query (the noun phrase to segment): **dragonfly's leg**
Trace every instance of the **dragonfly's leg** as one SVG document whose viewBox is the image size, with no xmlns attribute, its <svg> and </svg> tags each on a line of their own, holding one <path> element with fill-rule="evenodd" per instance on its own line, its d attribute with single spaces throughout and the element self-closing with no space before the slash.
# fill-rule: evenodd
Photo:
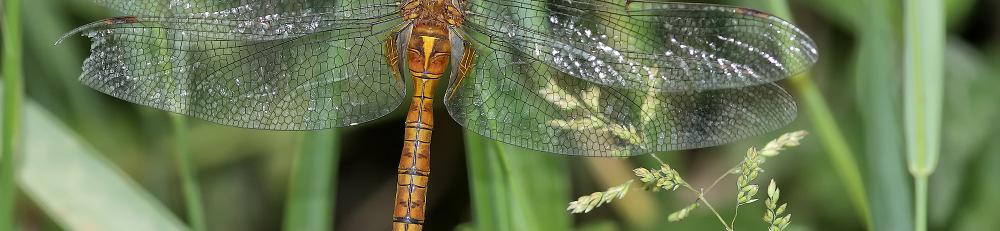
<svg viewBox="0 0 1000 231">
<path fill-rule="evenodd" d="M 458 59 L 453 59 L 450 78 L 452 83 L 446 97 L 449 101 L 453 99 L 454 95 L 458 90 L 471 69 L 473 67 L 476 53 L 475 48 L 468 42 L 463 42 L 462 47 L 465 49 L 461 50 L 463 54 L 459 57 L 457 56 L 453 58 L 460 58 Z"/>
<path fill-rule="evenodd" d="M 400 70 L 403 68 L 399 62 L 400 58 L 400 48 L 398 44 L 398 39 L 399 33 L 395 33 L 385 39 L 384 43 L 383 52 L 386 59 L 386 62 L 389 67 L 392 76 L 398 85 L 400 85 L 396 87 L 402 88 L 402 86 L 406 82 L 402 80 Z"/>
</svg>

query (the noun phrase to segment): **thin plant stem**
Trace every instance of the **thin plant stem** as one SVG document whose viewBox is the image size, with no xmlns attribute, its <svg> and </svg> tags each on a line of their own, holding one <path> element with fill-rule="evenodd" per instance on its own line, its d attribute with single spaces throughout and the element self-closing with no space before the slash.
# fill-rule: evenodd
<svg viewBox="0 0 1000 231">
<path fill-rule="evenodd" d="M 927 198 L 928 176 L 915 176 L 914 183 L 914 189 L 915 193 L 914 196 L 915 212 L 914 229 L 918 231 L 923 231 L 927 230 Z"/>
<path fill-rule="evenodd" d="M 191 154 L 189 146 L 189 138 L 187 124 L 187 120 L 183 115 L 171 114 L 171 119 L 174 127 L 175 143 L 175 150 L 177 169 L 180 178 L 188 220 L 193 231 L 202 231 L 206 230 L 206 226 L 203 205 L 194 165 L 191 159 Z"/>
<path fill-rule="evenodd" d="M 699 202 L 706 206 L 717 218 L 724 226 L 728 230 L 733 230 L 729 224 L 725 220 L 721 215 L 710 203 L 704 195 L 704 191 L 697 190 L 684 181 L 681 185 L 685 188 L 696 194 Z M 658 163 L 662 165 L 666 165 L 667 164 L 654 154 L 650 154 L 651 157 L 655 159 Z M 726 174 L 730 173 L 728 170 Z"/>
<path fill-rule="evenodd" d="M 734 209 L 734 214 L 730 222 L 730 226 L 736 227 L 735 226 L 735 221 L 738 216 L 739 213 L 738 213 L 740 206 L 740 204 L 737 204 Z"/>
<path fill-rule="evenodd" d="M 4 12 L 2 20 L 3 38 L 3 79 L 4 77 L 2 140 L 2 152 L 0 152 L 0 230 L 15 230 L 15 205 L 16 185 L 14 181 L 15 155 L 20 147 L 21 105 L 23 93 L 23 78 L 21 52 L 22 46 L 20 15 L 21 9 L 21 0 L 6 0 L 1 3 Z"/>
<path fill-rule="evenodd" d="M 712 184 L 708 187 L 707 187 L 705 191 L 710 191 L 722 181 L 723 179 L 732 174 L 732 170 L 728 171 L 714 180 Z"/>
<path fill-rule="evenodd" d="M 657 156 L 654 154 L 649 154 L 650 156 L 660 164 L 662 165 L 666 165 L 666 163 Z"/>
<path fill-rule="evenodd" d="M 724 226 L 726 230 L 733 230 L 729 224 L 723 218 L 711 204 L 704 195 L 703 191 L 700 191 L 695 189 L 688 184 L 684 182 L 683 186 L 694 193 L 698 196 L 698 200 L 708 208 L 717 218 Z"/>
</svg>

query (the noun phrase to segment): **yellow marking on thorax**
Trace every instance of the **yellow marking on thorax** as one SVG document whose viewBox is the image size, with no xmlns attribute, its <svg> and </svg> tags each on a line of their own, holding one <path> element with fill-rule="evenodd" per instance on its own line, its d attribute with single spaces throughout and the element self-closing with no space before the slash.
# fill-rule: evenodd
<svg viewBox="0 0 1000 231">
<path fill-rule="evenodd" d="M 427 36 L 420 36 L 421 40 L 422 40 L 423 50 L 424 59 L 423 60 L 424 71 L 425 73 L 428 69 L 430 64 L 430 59 L 432 55 L 435 42 L 438 38 Z"/>
</svg>

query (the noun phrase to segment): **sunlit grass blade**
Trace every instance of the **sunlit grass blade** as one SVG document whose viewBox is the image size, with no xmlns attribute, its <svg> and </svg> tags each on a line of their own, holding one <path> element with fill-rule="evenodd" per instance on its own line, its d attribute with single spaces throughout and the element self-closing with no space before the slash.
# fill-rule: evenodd
<svg viewBox="0 0 1000 231">
<path fill-rule="evenodd" d="M 21 52 L 22 48 L 20 15 L 21 11 L 21 0 L 7 0 L 0 3 L 3 9 L 2 24 L 3 54 L 2 59 L 3 89 L 3 99 L 2 136 L 0 159 L 0 230 L 15 230 L 15 195 L 17 191 L 14 182 L 15 155 L 20 153 L 21 147 L 21 130 L 22 97 L 24 93 Z"/>
<path fill-rule="evenodd" d="M 180 179 L 188 221 L 193 231 L 202 231 L 206 230 L 206 225 L 205 216 L 200 188 L 196 173 L 196 167 L 192 160 L 189 141 L 187 117 L 177 114 L 170 114 L 174 129 L 175 143 L 175 149 L 174 151 L 178 174 Z"/>
<path fill-rule="evenodd" d="M 565 212 L 565 202 L 569 200 L 569 182 L 565 157 L 529 151 L 495 142 L 471 132 L 466 132 L 466 144 L 473 209 L 474 229 L 483 231 L 500 230 L 570 230 L 569 213 Z"/>
<path fill-rule="evenodd" d="M 898 68 L 901 63 L 899 46 L 899 5 L 898 1 L 880 0 L 856 0 L 853 7 L 859 12 L 854 23 L 860 38 L 856 49 L 855 78 L 858 90 L 855 99 L 860 108 L 864 138 L 863 156 L 866 160 L 868 187 L 868 194 L 870 198 L 874 230 L 912 230 L 911 210 L 909 202 L 912 195 L 909 189 L 903 154 L 903 141 L 901 124 L 900 101 L 901 84 L 898 77 L 902 75 Z"/>
<path fill-rule="evenodd" d="M 910 172 L 914 178 L 914 229 L 920 231 L 927 230 L 927 203 L 928 179 L 935 169 L 940 149 L 941 112 L 943 93 L 943 61 L 945 41 L 944 14 L 943 3 L 938 0 L 924 0 L 922 1 L 908 1 L 904 3 L 904 119 L 908 163 Z"/>
<path fill-rule="evenodd" d="M 291 169 L 292 173 L 289 180 L 289 187 L 286 199 L 283 226 L 284 230 L 300 230 L 304 231 L 317 230 L 332 230 L 335 184 L 339 155 L 337 142 L 338 138 L 336 131 L 331 129 L 303 133 L 299 149 L 295 154 Z"/>
<path fill-rule="evenodd" d="M 24 135 L 25 147 L 25 155 L 20 159 L 17 180 L 28 196 L 65 229 L 70 230 L 189 230 L 169 210 L 120 170 L 104 159 L 79 137 L 55 119 L 52 115 L 35 105 L 28 103 L 25 108 Z"/>
</svg>

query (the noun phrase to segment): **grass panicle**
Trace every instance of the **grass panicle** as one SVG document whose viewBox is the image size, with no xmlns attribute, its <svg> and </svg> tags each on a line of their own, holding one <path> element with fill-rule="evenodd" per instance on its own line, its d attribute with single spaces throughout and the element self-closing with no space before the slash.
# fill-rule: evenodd
<svg viewBox="0 0 1000 231">
<path fill-rule="evenodd" d="M 629 186 L 635 181 L 629 180 L 621 185 L 610 188 L 602 192 L 595 192 L 589 195 L 579 197 L 576 201 L 570 202 L 566 210 L 572 213 L 586 213 L 591 211 L 596 208 L 613 200 L 622 198 L 627 194 Z"/>
<path fill-rule="evenodd" d="M 737 187 L 739 190 L 737 197 L 737 205 L 748 204 L 757 201 L 753 197 L 755 196 L 758 190 L 758 186 L 752 183 L 757 177 L 762 170 L 759 166 L 763 158 L 761 157 L 755 148 L 748 149 L 745 157 L 740 166 L 740 174 L 737 181 Z"/>
<path fill-rule="evenodd" d="M 633 170 L 634 174 L 639 177 L 641 181 L 645 183 L 645 188 L 653 191 L 657 191 L 661 189 L 672 191 L 683 185 L 686 185 L 686 183 L 675 170 L 666 164 L 662 164 L 660 169 L 655 169 L 637 168 Z"/>
<path fill-rule="evenodd" d="M 775 181 L 772 179 L 769 184 L 767 191 L 768 198 L 765 201 L 766 210 L 763 218 L 769 225 L 768 231 L 777 231 L 784 230 L 790 223 L 791 214 L 789 214 L 782 216 L 786 208 L 787 204 L 778 205 L 778 200 L 780 195 L 780 191 L 777 187 Z"/>
<path fill-rule="evenodd" d="M 748 149 L 742 161 L 722 174 L 713 184 L 706 189 L 696 189 L 686 182 L 677 171 L 654 155 L 650 155 L 660 164 L 660 169 L 637 168 L 632 171 L 644 185 L 644 189 L 651 191 L 657 191 L 662 190 L 673 191 L 679 188 L 684 188 L 696 195 L 697 201 L 668 215 L 668 221 L 673 222 L 685 219 L 696 209 L 703 205 L 719 220 L 726 230 L 733 230 L 740 206 L 755 202 L 759 187 L 753 183 L 764 170 L 761 167 L 767 157 L 777 156 L 785 148 L 798 146 L 800 141 L 809 133 L 803 131 L 797 131 L 784 134 L 766 144 L 764 148 L 759 151 L 752 147 Z M 737 181 L 737 201 L 733 215 L 728 223 L 713 206 L 705 196 L 708 191 L 712 190 L 717 183 L 728 176 L 739 174 Z M 623 184 L 601 192 L 596 192 L 569 203 L 567 210 L 573 213 L 587 213 L 602 205 L 623 197 L 634 180 L 629 180 Z M 782 217 L 788 204 L 776 205 L 780 192 L 772 179 L 767 189 L 766 212 L 764 220 L 770 223 L 769 230 L 776 231 L 785 229 L 790 222 L 790 213 Z"/>
<path fill-rule="evenodd" d="M 690 213 L 692 211 L 698 207 L 700 203 L 693 203 L 688 206 L 683 208 L 668 215 L 668 221 L 673 222 L 679 221 L 682 220 L 687 217 Z"/>
<path fill-rule="evenodd" d="M 767 143 L 764 148 L 759 151 L 760 155 L 767 157 L 772 157 L 777 155 L 783 150 L 788 147 L 795 147 L 800 145 L 800 141 L 808 134 L 808 132 L 799 130 L 801 131 L 797 131 L 784 134 L 778 138 Z"/>
</svg>

